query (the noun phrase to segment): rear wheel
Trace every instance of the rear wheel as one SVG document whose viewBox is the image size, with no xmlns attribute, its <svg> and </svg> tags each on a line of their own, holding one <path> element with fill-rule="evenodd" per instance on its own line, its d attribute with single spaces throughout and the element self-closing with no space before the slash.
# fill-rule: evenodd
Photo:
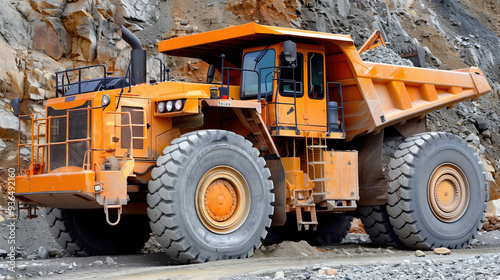
<svg viewBox="0 0 500 280">
<path fill-rule="evenodd" d="M 271 192 L 273 186 L 269 170 L 265 167 L 265 161 L 251 143 L 235 133 L 218 130 L 206 130 L 186 134 L 174 140 L 164 151 L 152 173 L 153 180 L 149 182 L 148 211 L 151 227 L 158 241 L 170 257 L 181 263 L 196 263 L 220 259 L 249 257 L 261 244 L 261 239 L 265 237 L 271 222 L 270 216 L 273 212 L 272 203 L 275 197 Z"/>
<path fill-rule="evenodd" d="M 463 139 L 451 134 L 434 132 L 418 134 L 407 139 L 399 147 L 390 163 L 389 182 L 389 198 L 387 210 L 393 227 L 400 240 L 407 246 L 412 248 L 427 249 L 438 247 L 461 248 L 468 244 L 476 235 L 481 226 L 485 216 L 488 186 L 485 180 L 485 174 L 481 160 L 471 147 Z"/>
<path fill-rule="evenodd" d="M 269 231 L 269 233 L 265 240 L 264 239 L 265 244 L 275 244 L 286 240 L 293 241 L 299 241 L 304 240 L 308 242 L 309 244 L 317 246 L 336 245 L 340 244 L 349 231 L 353 217 L 349 216 L 340 216 L 329 213 L 317 213 L 318 225 L 316 231 L 313 231 L 311 227 L 308 231 L 303 228 L 300 232 L 298 229 L 295 215 L 288 215 L 287 220 L 284 226 L 272 227 Z"/>
<path fill-rule="evenodd" d="M 109 225 L 106 221 L 105 215 L 103 209 L 69 209 L 47 208 L 45 217 L 48 223 L 50 231 L 59 245 L 68 253 L 72 255 L 82 256 L 124 254 L 131 254 L 136 253 L 143 248 L 145 243 L 150 237 L 150 230 L 147 217 L 143 215 L 122 215 L 120 223 L 115 226 Z"/>
<path fill-rule="evenodd" d="M 358 211 L 365 230 L 368 235 L 369 235 L 371 240 L 376 246 L 387 247 L 391 246 L 396 248 L 404 246 L 399 240 L 390 223 L 389 216 L 386 210 L 386 205 L 379 205 L 375 206 L 364 206 L 358 207 Z"/>
<path fill-rule="evenodd" d="M 329 213 L 318 213 L 318 225 L 316 231 L 311 231 L 305 232 L 307 236 L 306 240 L 312 245 L 337 245 L 341 243 L 344 238 L 351 227 L 351 223 L 353 220 L 353 216 L 343 216 L 333 215 Z"/>
</svg>

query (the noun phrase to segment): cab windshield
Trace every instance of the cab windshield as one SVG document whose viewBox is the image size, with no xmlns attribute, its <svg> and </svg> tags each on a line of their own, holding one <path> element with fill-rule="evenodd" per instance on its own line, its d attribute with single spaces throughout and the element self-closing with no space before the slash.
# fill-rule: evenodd
<svg viewBox="0 0 500 280">
<path fill-rule="evenodd" d="M 273 93 L 273 80 L 274 76 L 273 74 L 276 54 L 274 49 L 266 49 L 268 50 L 251 52 L 245 54 L 243 60 L 243 67 L 241 93 L 242 99 L 257 98 L 258 94 L 258 90 L 259 78 L 257 73 L 260 73 L 260 84 L 261 96 L 265 97 Z"/>
</svg>

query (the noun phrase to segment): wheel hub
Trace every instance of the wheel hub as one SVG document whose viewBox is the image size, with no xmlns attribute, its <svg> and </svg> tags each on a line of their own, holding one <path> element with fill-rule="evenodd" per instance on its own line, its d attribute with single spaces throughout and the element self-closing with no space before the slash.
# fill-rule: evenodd
<svg viewBox="0 0 500 280">
<path fill-rule="evenodd" d="M 199 182 L 196 194 L 196 203 L 197 213 L 200 220 L 206 228 L 215 233 L 222 234 L 226 234 L 237 230 L 247 218 L 250 208 L 250 198 L 249 187 L 245 179 L 238 171 L 231 167 L 225 166 L 219 166 L 208 171 Z"/>
<path fill-rule="evenodd" d="M 204 198 L 205 202 L 205 206 L 210 217 L 217 221 L 225 221 L 232 216 L 235 210 L 237 203 L 238 199 L 234 187 L 227 180 L 223 179 L 219 179 L 212 182 L 208 187 Z"/>
<path fill-rule="evenodd" d="M 466 177 L 460 168 L 452 164 L 443 164 L 434 170 L 430 178 L 428 185 L 428 199 L 431 210 L 436 217 L 442 221 L 447 222 L 452 222 L 458 220 L 463 214 L 467 208 L 469 199 L 469 186 Z"/>
</svg>

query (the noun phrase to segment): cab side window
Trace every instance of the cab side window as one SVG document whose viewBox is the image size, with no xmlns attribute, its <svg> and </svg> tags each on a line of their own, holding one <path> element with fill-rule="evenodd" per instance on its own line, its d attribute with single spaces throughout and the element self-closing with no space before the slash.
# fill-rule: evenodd
<svg viewBox="0 0 500 280">
<path fill-rule="evenodd" d="M 324 85 L 324 74 L 323 59 L 323 55 L 318 53 L 308 53 L 308 75 L 309 85 L 308 92 L 309 98 L 314 99 L 323 99 L 324 97 L 325 86 Z"/>
<path fill-rule="evenodd" d="M 303 53 L 297 53 L 296 67 L 292 68 L 281 68 L 279 88 L 280 90 L 280 94 L 284 96 L 288 96 L 293 97 L 295 93 L 297 98 L 303 96 Z M 282 54 L 280 66 L 288 66 L 285 61 Z"/>
</svg>

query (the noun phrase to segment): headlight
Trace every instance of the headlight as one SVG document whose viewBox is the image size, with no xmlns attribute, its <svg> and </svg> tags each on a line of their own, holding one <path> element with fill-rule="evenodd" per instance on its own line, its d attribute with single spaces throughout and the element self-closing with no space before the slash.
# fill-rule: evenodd
<svg viewBox="0 0 500 280">
<path fill-rule="evenodd" d="M 109 105 L 110 101 L 110 97 L 108 95 L 104 94 L 102 97 L 101 104 L 102 107 L 104 107 L 108 105 Z"/>
<path fill-rule="evenodd" d="M 172 101 L 167 101 L 166 105 L 166 109 L 169 113 L 170 112 L 173 110 L 174 102 Z"/>
<path fill-rule="evenodd" d="M 176 101 L 175 102 L 175 110 L 179 111 L 182 110 L 183 106 L 183 100 L 178 100 Z"/>
<path fill-rule="evenodd" d="M 165 107 L 165 102 L 159 102 L 157 108 L 158 112 L 160 113 L 164 113 L 166 108 Z"/>
</svg>

